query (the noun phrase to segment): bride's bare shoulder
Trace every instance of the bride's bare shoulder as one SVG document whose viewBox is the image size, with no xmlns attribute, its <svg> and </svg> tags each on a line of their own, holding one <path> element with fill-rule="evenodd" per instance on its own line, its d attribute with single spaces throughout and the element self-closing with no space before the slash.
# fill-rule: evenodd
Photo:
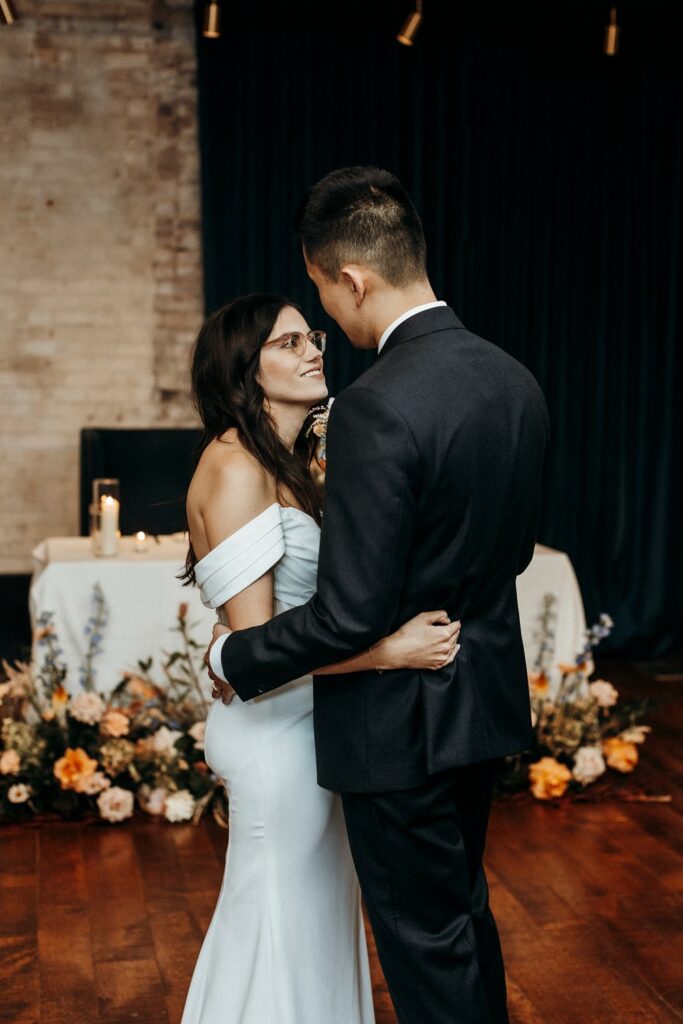
<svg viewBox="0 0 683 1024">
<path fill-rule="evenodd" d="M 252 454 L 247 451 L 238 440 L 230 439 L 225 441 L 217 439 L 211 442 L 202 454 L 191 483 L 189 497 L 193 498 L 199 505 L 204 506 L 217 500 L 228 500 L 234 503 L 258 504 L 262 501 L 274 499 L 276 491 L 275 484 L 270 475 Z"/>
</svg>

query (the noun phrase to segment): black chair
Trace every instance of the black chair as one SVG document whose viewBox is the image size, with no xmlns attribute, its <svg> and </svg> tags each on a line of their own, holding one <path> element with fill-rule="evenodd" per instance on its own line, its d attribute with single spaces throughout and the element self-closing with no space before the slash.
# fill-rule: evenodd
<svg viewBox="0 0 683 1024">
<path fill-rule="evenodd" d="M 133 429 L 89 428 L 81 430 L 80 529 L 83 536 L 89 533 L 89 505 L 92 500 L 92 481 L 97 478 L 117 478 L 120 482 L 120 531 L 126 536 L 142 530 L 149 534 L 167 534 L 185 530 L 185 497 L 195 464 L 195 453 L 203 433 L 197 429 Z"/>
</svg>

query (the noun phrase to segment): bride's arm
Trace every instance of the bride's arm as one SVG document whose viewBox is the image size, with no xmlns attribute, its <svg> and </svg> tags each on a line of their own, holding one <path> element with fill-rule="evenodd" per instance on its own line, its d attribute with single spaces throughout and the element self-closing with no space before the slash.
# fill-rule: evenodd
<svg viewBox="0 0 683 1024">
<path fill-rule="evenodd" d="M 388 637 L 372 645 L 370 649 L 344 661 L 315 670 L 315 675 L 333 675 L 372 670 L 411 669 L 433 670 L 443 668 L 454 660 L 459 646 L 457 642 L 460 631 L 460 622 L 450 623 L 446 611 L 437 611 L 418 614 Z"/>
<path fill-rule="evenodd" d="M 273 491 L 265 471 L 243 452 L 235 452 L 213 476 L 200 513 L 209 547 L 213 549 L 263 512 L 274 502 Z M 228 627 L 234 631 L 260 625 L 270 620 L 274 614 L 274 574 L 272 568 L 222 605 Z"/>
</svg>

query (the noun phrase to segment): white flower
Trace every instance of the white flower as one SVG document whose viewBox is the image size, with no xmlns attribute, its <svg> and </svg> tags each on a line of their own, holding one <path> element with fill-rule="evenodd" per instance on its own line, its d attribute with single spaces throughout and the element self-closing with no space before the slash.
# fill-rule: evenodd
<svg viewBox="0 0 683 1024">
<path fill-rule="evenodd" d="M 69 709 L 69 713 L 71 717 L 85 724 L 92 725 L 99 723 L 103 716 L 105 709 L 105 703 L 98 693 L 84 691 L 77 694 L 72 700 Z"/>
<path fill-rule="evenodd" d="M 120 787 L 114 786 L 101 792 L 97 800 L 100 816 L 109 822 L 119 822 L 133 815 L 134 801 L 133 793 Z"/>
<path fill-rule="evenodd" d="M 8 793 L 8 798 L 10 802 L 16 804 L 26 802 L 29 798 L 31 794 L 31 790 L 28 785 L 21 783 L 10 786 Z"/>
<path fill-rule="evenodd" d="M 171 730 L 166 726 L 162 726 L 149 738 L 151 749 L 155 752 L 161 754 L 168 754 L 172 756 L 176 756 L 178 752 L 175 748 L 175 742 L 183 735 L 181 731 Z"/>
<path fill-rule="evenodd" d="M 167 790 L 162 787 L 151 788 L 148 784 L 142 784 L 137 791 L 138 800 L 143 810 L 152 815 L 159 815 L 164 813 L 166 808 Z"/>
<path fill-rule="evenodd" d="M 532 728 L 535 728 L 537 724 L 538 718 L 537 712 L 532 708 L 531 711 L 531 720 Z"/>
<path fill-rule="evenodd" d="M 10 748 L 3 751 L 0 757 L 0 774 L 15 774 L 19 772 L 21 763 L 18 752 L 14 749 Z"/>
<path fill-rule="evenodd" d="M 190 820 L 193 816 L 195 805 L 195 801 L 191 794 L 187 789 L 183 789 L 168 796 L 166 801 L 165 816 L 168 821 L 175 822 Z"/>
<path fill-rule="evenodd" d="M 644 743 L 647 735 L 652 731 L 650 726 L 644 725 L 634 725 L 623 731 L 618 735 L 623 741 L 639 744 Z"/>
<path fill-rule="evenodd" d="M 205 725 L 205 721 L 196 721 L 188 731 L 190 736 L 195 740 L 194 749 L 204 750 Z"/>
<path fill-rule="evenodd" d="M 111 780 L 102 772 L 96 771 L 84 778 L 77 788 L 79 792 L 89 795 L 94 795 L 99 793 L 111 786 Z"/>
<path fill-rule="evenodd" d="M 574 759 L 573 776 L 577 781 L 583 785 L 587 785 L 595 781 L 599 776 L 605 772 L 606 766 L 600 746 L 584 746 L 577 749 Z"/>
<path fill-rule="evenodd" d="M 589 684 L 589 690 L 591 694 L 595 699 L 600 707 L 606 708 L 614 706 L 618 699 L 618 692 L 610 682 L 603 680 L 597 680 Z"/>
</svg>

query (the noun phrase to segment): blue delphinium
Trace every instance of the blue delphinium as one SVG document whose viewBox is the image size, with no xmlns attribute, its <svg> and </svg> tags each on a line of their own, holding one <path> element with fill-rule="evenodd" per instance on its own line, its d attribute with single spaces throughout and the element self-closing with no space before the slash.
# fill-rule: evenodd
<svg viewBox="0 0 683 1024">
<path fill-rule="evenodd" d="M 108 620 L 108 607 L 101 586 L 98 581 L 93 588 L 93 611 L 85 626 L 84 633 L 88 640 L 88 644 L 83 663 L 80 667 L 79 672 L 81 686 L 86 690 L 94 690 L 95 670 L 93 663 L 96 656 L 102 653 L 103 648 L 102 644 L 104 631 Z"/>
</svg>

